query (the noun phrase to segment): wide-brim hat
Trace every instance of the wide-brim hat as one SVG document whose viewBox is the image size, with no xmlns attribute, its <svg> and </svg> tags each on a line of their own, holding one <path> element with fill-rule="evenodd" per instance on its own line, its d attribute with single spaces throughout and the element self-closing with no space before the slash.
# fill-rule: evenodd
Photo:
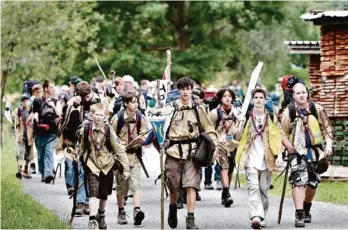
<svg viewBox="0 0 348 230">
<path fill-rule="evenodd" d="M 255 93 L 258 92 L 260 92 L 264 94 L 265 98 L 267 97 L 267 93 L 266 90 L 265 90 L 262 88 L 255 88 L 251 91 L 251 95 L 253 99 Z"/>
</svg>

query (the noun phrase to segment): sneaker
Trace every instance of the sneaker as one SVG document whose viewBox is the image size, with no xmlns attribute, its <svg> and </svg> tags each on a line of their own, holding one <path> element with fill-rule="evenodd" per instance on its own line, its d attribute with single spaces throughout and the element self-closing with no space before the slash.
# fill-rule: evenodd
<svg viewBox="0 0 348 230">
<path fill-rule="evenodd" d="M 215 188 L 210 184 L 205 184 L 205 190 L 212 190 Z"/>
<path fill-rule="evenodd" d="M 219 179 L 216 183 L 216 189 L 218 190 L 222 190 L 222 183 Z"/>
<path fill-rule="evenodd" d="M 142 222 L 145 217 L 145 216 L 144 212 L 139 209 L 135 209 L 133 213 L 134 225 L 141 225 Z"/>
<path fill-rule="evenodd" d="M 105 214 L 99 214 L 99 212 L 96 216 L 96 220 L 97 220 L 99 227 L 99 229 L 107 229 L 107 225 L 105 221 Z"/>
<path fill-rule="evenodd" d="M 261 222 L 261 228 L 265 228 L 267 226 L 267 222 L 264 220 L 262 221 Z"/>
<path fill-rule="evenodd" d="M 45 182 L 45 178 L 43 176 L 41 179 L 41 182 Z"/>
<path fill-rule="evenodd" d="M 123 225 L 128 224 L 128 222 L 126 216 L 126 212 L 123 210 L 119 212 L 118 215 L 118 224 Z"/>
<path fill-rule="evenodd" d="M 295 215 L 295 227 L 305 227 L 304 216 L 304 211 L 302 210 L 296 210 Z"/>
<path fill-rule="evenodd" d="M 78 203 L 76 209 L 75 213 L 75 217 L 79 217 L 82 216 L 84 207 L 84 204 L 82 203 Z"/>
<path fill-rule="evenodd" d="M 168 225 L 172 228 L 176 228 L 178 223 L 177 214 L 177 205 L 169 205 L 168 221 Z"/>
<path fill-rule="evenodd" d="M 310 211 L 310 209 L 312 205 L 312 203 L 305 203 L 304 201 L 303 205 L 304 203 L 304 222 L 307 223 L 311 223 L 311 219 L 312 219 Z"/>
<path fill-rule="evenodd" d="M 86 205 L 86 203 L 84 204 L 83 213 L 85 215 L 89 215 L 90 213 L 89 206 L 88 202 Z"/>
<path fill-rule="evenodd" d="M 254 217 L 252 220 L 251 227 L 254 229 L 261 229 L 261 219 L 258 217 Z"/>
<path fill-rule="evenodd" d="M 186 217 L 186 229 L 198 229 L 198 228 L 195 224 L 195 218 L 193 217 Z"/>
<path fill-rule="evenodd" d="M 45 182 L 46 184 L 50 184 L 53 179 L 53 176 L 48 176 L 46 177 L 45 178 Z"/>
<path fill-rule="evenodd" d="M 93 219 L 95 220 L 89 220 L 88 225 L 88 229 L 91 230 L 98 229 L 99 227 L 98 228 L 98 224 L 97 220 Z"/>
</svg>

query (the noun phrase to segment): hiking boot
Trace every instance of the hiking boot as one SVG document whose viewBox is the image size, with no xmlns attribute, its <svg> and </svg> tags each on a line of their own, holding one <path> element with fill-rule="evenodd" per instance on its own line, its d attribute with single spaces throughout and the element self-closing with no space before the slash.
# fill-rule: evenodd
<svg viewBox="0 0 348 230">
<path fill-rule="evenodd" d="M 18 172 L 17 171 L 16 176 L 18 179 L 22 179 L 22 173 L 21 172 Z"/>
<path fill-rule="evenodd" d="M 45 182 L 46 184 L 50 184 L 53 179 L 53 176 L 48 176 L 46 177 L 45 178 Z"/>
<path fill-rule="evenodd" d="M 83 213 L 85 215 L 89 215 L 90 214 L 89 205 L 90 204 L 84 204 Z"/>
<path fill-rule="evenodd" d="M 302 210 L 296 210 L 295 215 L 295 227 L 305 227 L 304 216 L 304 211 Z"/>
<path fill-rule="evenodd" d="M 186 229 L 198 229 L 198 228 L 195 224 L 195 218 L 193 216 L 190 216 L 186 217 Z"/>
<path fill-rule="evenodd" d="M 126 216 L 126 212 L 123 210 L 119 212 L 118 215 L 118 224 L 123 225 L 128 224 L 128 222 Z"/>
<path fill-rule="evenodd" d="M 208 184 L 205 184 L 205 190 L 212 190 L 215 188 L 210 184 L 212 183 Z"/>
<path fill-rule="evenodd" d="M 313 203 L 305 203 L 305 201 L 303 205 L 304 209 L 304 222 L 307 223 L 311 223 L 311 218 L 312 220 L 310 211 L 312 204 Z"/>
<path fill-rule="evenodd" d="M 99 229 L 107 229 L 107 225 L 105 221 L 105 214 L 101 214 L 99 213 L 96 215 L 96 219 L 98 223 L 99 227 Z"/>
<path fill-rule="evenodd" d="M 139 209 L 135 209 L 133 213 L 134 225 L 141 225 L 142 222 L 145 217 L 145 216 L 144 212 Z"/>
<path fill-rule="evenodd" d="M 95 220 L 89 220 L 88 225 L 88 229 L 91 230 L 98 229 L 99 227 L 98 228 L 98 224 L 97 220 L 93 219 Z"/>
<path fill-rule="evenodd" d="M 199 193 L 197 191 L 196 193 L 196 201 L 201 201 L 201 197 Z"/>
<path fill-rule="evenodd" d="M 261 219 L 258 217 L 254 217 L 252 220 L 251 227 L 254 229 L 261 229 Z"/>
<path fill-rule="evenodd" d="M 84 208 L 84 204 L 82 203 L 78 203 L 76 209 L 75 213 L 75 217 L 78 217 L 82 216 Z"/>
<path fill-rule="evenodd" d="M 225 206 L 227 208 L 228 208 L 233 204 L 233 200 L 229 192 L 230 191 L 223 193 L 222 192 L 222 197 L 221 204 Z"/>
<path fill-rule="evenodd" d="M 31 170 L 31 174 L 36 174 L 36 170 L 35 163 L 31 163 L 30 166 Z"/>
<path fill-rule="evenodd" d="M 222 190 L 222 183 L 219 179 L 216 183 L 216 189 L 218 190 Z"/>
<path fill-rule="evenodd" d="M 177 214 L 177 205 L 169 205 L 168 221 L 168 225 L 172 228 L 176 228 L 178 223 Z"/>
</svg>

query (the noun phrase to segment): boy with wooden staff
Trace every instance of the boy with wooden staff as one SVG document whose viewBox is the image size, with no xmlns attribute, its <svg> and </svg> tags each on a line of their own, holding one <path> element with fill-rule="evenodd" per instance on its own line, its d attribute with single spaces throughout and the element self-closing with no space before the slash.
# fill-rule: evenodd
<svg viewBox="0 0 348 230">
<path fill-rule="evenodd" d="M 113 174 L 113 170 L 119 170 L 126 181 L 129 176 L 129 168 L 128 159 L 123 147 L 117 142 L 117 137 L 114 130 L 108 125 L 104 121 L 106 114 L 103 106 L 100 102 L 91 106 L 92 120 L 84 123 L 82 128 L 81 128 L 79 140 L 79 155 L 82 156 L 82 160 L 85 167 L 85 173 L 87 177 L 89 189 L 89 201 L 90 213 L 88 227 L 90 229 L 106 229 L 107 227 L 105 220 L 105 207 L 108 196 L 112 194 Z"/>
<path fill-rule="evenodd" d="M 333 131 L 329 120 L 323 107 L 309 100 L 308 88 L 302 83 L 298 83 L 293 86 L 293 97 L 296 103 L 291 103 L 283 112 L 281 120 L 281 125 L 284 131 L 285 135 L 283 143 L 289 143 L 287 147 L 288 151 L 291 155 L 289 157 L 291 173 L 289 179 L 292 189 L 293 198 L 296 211 L 295 214 L 295 227 L 305 227 L 305 223 L 311 223 L 312 217 L 310 211 L 317 187 L 320 182 L 320 174 L 326 171 L 328 166 L 326 158 L 332 154 Z M 323 142 L 324 138 L 326 142 L 326 146 L 324 150 Z"/>
</svg>

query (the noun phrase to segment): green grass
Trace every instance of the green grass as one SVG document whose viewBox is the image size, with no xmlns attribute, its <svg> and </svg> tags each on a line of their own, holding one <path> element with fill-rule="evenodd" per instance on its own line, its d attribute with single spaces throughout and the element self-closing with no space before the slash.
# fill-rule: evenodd
<svg viewBox="0 0 348 230">
<path fill-rule="evenodd" d="M 45 209 L 45 207 L 35 200 L 30 195 L 23 193 L 23 186 L 20 180 L 15 177 L 15 173 L 17 172 L 17 165 L 15 159 L 16 148 L 15 145 L 15 140 L 9 128 L 5 126 L 4 134 L 3 147 L 1 157 L 1 229 L 8 229 L 65 229 L 70 227 L 65 222 L 61 220 L 52 212 Z"/>
<path fill-rule="evenodd" d="M 345 181 L 323 181 L 319 185 L 315 196 L 314 201 L 320 201 L 338 204 L 348 204 L 348 193 L 344 191 L 348 191 L 348 183 Z M 284 178 L 284 174 L 275 181 L 275 179 L 280 173 L 275 171 L 272 176 L 272 184 L 274 188 L 269 190 L 269 194 L 275 196 L 280 197 L 282 192 Z M 246 179 L 244 174 L 240 174 L 240 179 L 241 187 L 247 188 L 247 184 Z M 291 189 L 291 185 L 287 182 L 286 191 L 286 197 L 292 198 Z M 234 185 L 235 179 L 233 179 L 233 189 Z"/>
</svg>

